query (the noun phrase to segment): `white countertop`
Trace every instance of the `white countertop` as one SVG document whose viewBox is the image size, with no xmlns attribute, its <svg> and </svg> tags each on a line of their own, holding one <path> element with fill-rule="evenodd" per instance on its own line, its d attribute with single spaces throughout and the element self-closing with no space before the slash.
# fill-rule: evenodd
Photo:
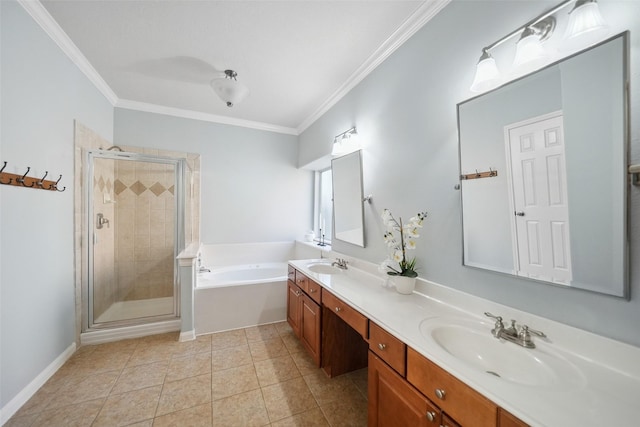
<svg viewBox="0 0 640 427">
<path fill-rule="evenodd" d="M 498 405 L 532 426 L 640 426 L 640 348 L 632 346 L 523 312 L 432 283 L 420 280 L 413 295 L 399 295 L 394 288 L 386 285 L 385 275 L 376 273 L 370 264 L 352 262 L 347 272 L 333 275 L 317 274 L 306 268 L 312 262 L 329 260 L 290 260 L 291 265 L 339 297 L 380 326 L 435 363 Z M 426 319 L 440 318 L 447 319 L 456 318 L 481 322 L 489 336 L 494 322 L 483 317 L 484 310 L 503 317 L 507 320 L 512 318 L 535 329 L 543 330 L 550 339 L 533 338 L 539 348 L 524 351 L 549 351 L 562 358 L 579 372 L 578 380 L 572 383 L 557 383 L 553 385 L 533 386 L 510 382 L 486 373 L 459 360 L 423 336 L 420 330 L 421 323 Z M 353 263 L 366 269 L 354 268 Z"/>
</svg>

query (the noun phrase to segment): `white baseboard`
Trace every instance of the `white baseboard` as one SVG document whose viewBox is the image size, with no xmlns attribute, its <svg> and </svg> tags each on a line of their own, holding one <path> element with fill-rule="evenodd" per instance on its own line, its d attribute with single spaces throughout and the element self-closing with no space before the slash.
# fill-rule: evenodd
<svg viewBox="0 0 640 427">
<path fill-rule="evenodd" d="M 179 331 L 181 327 L 181 319 L 139 325 L 85 332 L 80 335 L 81 345 L 89 345 L 98 344 L 132 338 L 140 337 L 169 332 Z"/>
<path fill-rule="evenodd" d="M 4 425 L 46 382 L 75 352 L 76 348 L 75 342 L 68 347 L 22 390 L 0 410 L 0 425 Z"/>
<path fill-rule="evenodd" d="M 196 336 L 195 334 L 195 330 L 189 330 L 191 331 L 181 332 L 179 337 L 179 341 L 182 342 L 188 341 L 195 340 Z"/>
</svg>

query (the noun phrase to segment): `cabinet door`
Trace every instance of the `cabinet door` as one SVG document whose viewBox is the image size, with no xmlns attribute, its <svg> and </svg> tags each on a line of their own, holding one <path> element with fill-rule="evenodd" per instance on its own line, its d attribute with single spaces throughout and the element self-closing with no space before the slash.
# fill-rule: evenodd
<svg viewBox="0 0 640 427">
<path fill-rule="evenodd" d="M 321 314 L 320 305 L 315 302 L 315 301 L 305 294 L 301 295 L 301 314 L 300 337 L 303 344 L 312 357 L 318 368 L 320 365 L 321 347 Z"/>
<path fill-rule="evenodd" d="M 461 425 L 457 423 L 447 415 L 443 413 L 442 418 L 442 423 L 441 427 L 461 427 Z"/>
<path fill-rule="evenodd" d="M 499 420 L 498 427 L 528 427 L 528 425 L 511 414 L 503 409 L 499 409 Z"/>
<path fill-rule="evenodd" d="M 439 427 L 441 419 L 440 410 L 388 366 L 370 350 L 369 355 L 368 378 L 368 427 Z"/>
<path fill-rule="evenodd" d="M 296 336 L 300 337 L 301 315 L 301 300 L 302 292 L 299 287 L 290 281 L 288 281 L 287 306 L 287 320 L 292 329 Z"/>
</svg>

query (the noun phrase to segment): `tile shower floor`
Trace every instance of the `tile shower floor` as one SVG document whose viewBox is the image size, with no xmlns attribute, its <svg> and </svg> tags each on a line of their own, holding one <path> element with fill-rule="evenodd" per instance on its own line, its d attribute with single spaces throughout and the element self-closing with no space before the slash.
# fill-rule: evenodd
<svg viewBox="0 0 640 427">
<path fill-rule="evenodd" d="M 159 335 L 80 348 L 28 402 L 7 422 L 5 426 L 219 426 L 367 426 L 367 369 L 361 370 L 330 379 L 314 365 L 286 322 L 202 336 L 191 342 L 177 343 L 177 333 Z"/>
</svg>

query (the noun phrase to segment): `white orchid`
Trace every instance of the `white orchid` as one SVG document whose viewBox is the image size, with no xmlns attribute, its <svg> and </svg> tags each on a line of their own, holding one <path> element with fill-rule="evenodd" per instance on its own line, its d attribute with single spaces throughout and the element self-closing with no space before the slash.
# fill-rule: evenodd
<svg viewBox="0 0 640 427">
<path fill-rule="evenodd" d="M 403 226 L 402 222 L 402 218 L 395 219 L 392 214 L 388 209 L 384 209 L 381 215 L 382 221 L 387 230 L 384 234 L 384 241 L 390 249 L 392 259 L 388 259 L 381 263 L 379 269 L 384 270 L 391 275 L 397 275 L 411 277 L 416 277 L 415 267 L 416 259 L 407 260 L 405 251 L 409 249 L 416 249 L 416 244 L 415 239 L 419 238 L 419 228 L 423 228 L 423 221 L 427 216 L 427 212 L 421 212 L 409 219 L 409 223 Z M 396 238 L 394 232 L 399 232 L 399 242 Z M 393 262 L 398 264 L 397 269 L 392 266 Z"/>
</svg>

